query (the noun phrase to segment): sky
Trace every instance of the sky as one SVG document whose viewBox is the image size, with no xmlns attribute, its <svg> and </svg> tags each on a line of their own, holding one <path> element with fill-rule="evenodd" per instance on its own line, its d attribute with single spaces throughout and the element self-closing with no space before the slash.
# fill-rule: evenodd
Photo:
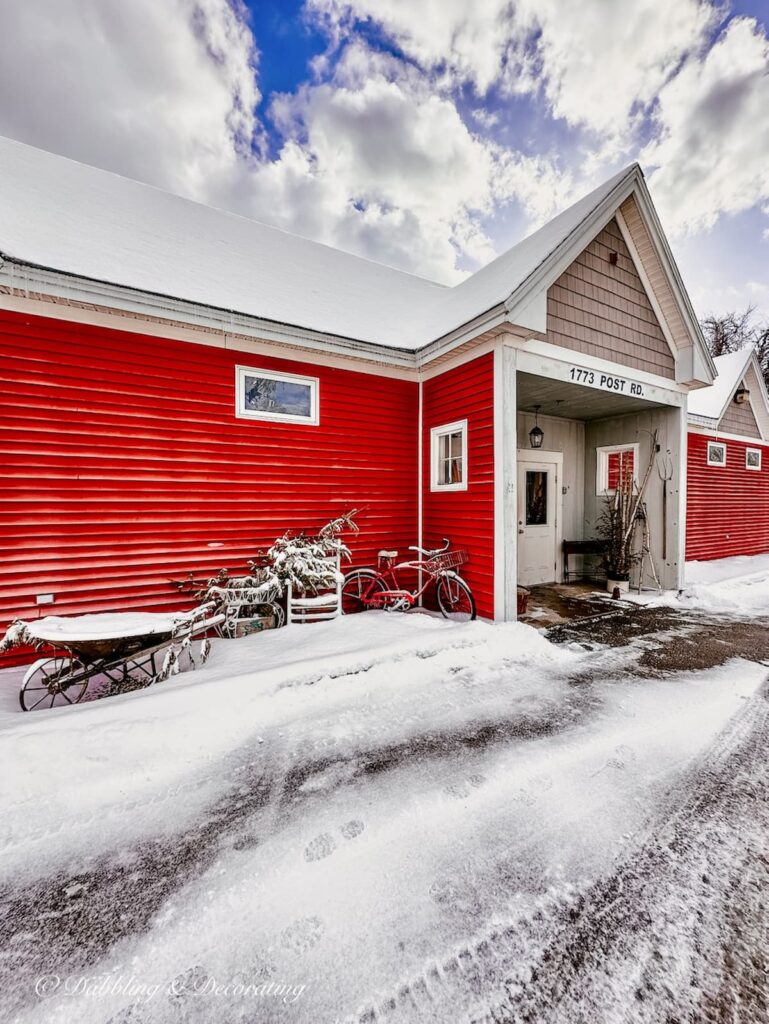
<svg viewBox="0 0 769 1024">
<path fill-rule="evenodd" d="M 441 282 L 456 283 L 633 160 L 640 163 L 699 316 L 756 306 L 756 317 L 769 318 L 769 0 L 741 0 L 732 4 L 693 0 L 398 0 L 28 0 L 6 6 L 0 38 L 0 134 L 113 171 Z"/>
</svg>

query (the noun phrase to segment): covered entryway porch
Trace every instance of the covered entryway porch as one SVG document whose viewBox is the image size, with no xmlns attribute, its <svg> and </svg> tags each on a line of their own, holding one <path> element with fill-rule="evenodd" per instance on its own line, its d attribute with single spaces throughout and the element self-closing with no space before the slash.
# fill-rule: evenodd
<svg viewBox="0 0 769 1024">
<path fill-rule="evenodd" d="M 666 389 L 607 371 L 559 364 L 539 374 L 520 367 L 516 373 L 515 538 L 517 584 L 528 588 L 590 579 L 602 587 L 605 579 L 598 541 L 601 535 L 600 519 L 622 473 L 631 473 L 637 487 L 644 487 L 642 514 L 634 528 L 634 550 L 646 552 L 630 578 L 632 586 L 678 589 L 683 566 L 685 443 L 684 396 L 674 389 Z"/>
<path fill-rule="evenodd" d="M 580 580 L 585 573 L 600 577 L 602 560 L 596 551 L 583 555 L 575 545 L 600 538 L 600 519 L 621 472 L 631 472 L 638 488 L 645 485 L 642 504 L 646 523 L 639 520 L 636 532 L 638 553 L 648 540 L 649 555 L 635 571 L 633 584 L 655 587 L 654 574 L 666 590 L 679 586 L 679 485 L 683 450 L 680 403 L 674 406 L 620 391 L 627 379 L 610 375 L 609 389 L 600 389 L 523 372 L 517 374 L 517 490 L 518 584 L 525 586 Z"/>
</svg>

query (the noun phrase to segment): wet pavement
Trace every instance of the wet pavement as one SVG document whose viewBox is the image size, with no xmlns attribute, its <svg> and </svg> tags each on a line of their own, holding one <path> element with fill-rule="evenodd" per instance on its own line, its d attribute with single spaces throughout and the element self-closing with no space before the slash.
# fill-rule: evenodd
<svg viewBox="0 0 769 1024">
<path fill-rule="evenodd" d="M 578 643 L 588 650 L 596 650 L 601 647 L 626 648 L 635 653 L 635 670 L 643 675 L 650 674 L 658 675 L 682 671 L 703 670 L 723 664 L 736 657 L 760 663 L 769 662 L 769 618 L 744 618 L 703 613 L 667 607 L 646 607 L 622 603 L 622 607 L 569 623 L 556 625 L 545 632 L 551 641 L 558 644 Z"/>
</svg>

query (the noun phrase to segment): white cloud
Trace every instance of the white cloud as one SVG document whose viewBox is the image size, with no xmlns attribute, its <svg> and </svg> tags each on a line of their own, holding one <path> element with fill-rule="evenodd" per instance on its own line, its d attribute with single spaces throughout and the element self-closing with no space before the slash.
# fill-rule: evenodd
<svg viewBox="0 0 769 1024">
<path fill-rule="evenodd" d="M 0 42 L 0 91 L 8 97 L 15 89 L 18 101 L 0 108 L 0 133 L 238 212 L 444 282 L 459 278 L 458 263 L 485 263 L 496 254 L 481 224 L 503 202 L 517 193 L 538 217 L 552 200 L 551 182 L 539 196 L 524 170 L 525 162 L 467 128 L 449 94 L 436 91 L 430 77 L 404 62 L 372 50 L 354 37 L 335 54 L 333 76 L 272 99 L 271 112 L 284 137 L 276 157 L 268 160 L 259 145 L 261 129 L 253 112 L 259 97 L 256 75 L 256 47 L 242 7 L 227 0 L 133 0 L 31 0 L 8 9 Z M 531 161 L 528 168 L 539 173 L 544 161 Z"/>
<path fill-rule="evenodd" d="M 267 156 L 258 119 L 257 50 L 241 0 L 29 0 L 7 6 L 0 44 L 0 132 L 430 277 L 455 281 L 463 268 L 492 259 L 505 204 L 516 204 L 507 223 L 540 223 L 637 154 L 637 132 L 652 133 L 641 158 L 655 167 L 650 180 L 667 228 L 678 232 L 707 230 L 721 215 L 768 203 L 769 83 L 766 35 L 753 20 L 735 19 L 709 49 L 715 7 L 699 0 L 638 0 L 633 5 L 590 0 L 568 5 L 556 0 L 487 0 L 474 6 L 459 0 L 345 0 L 308 0 L 309 17 L 324 20 L 331 42 L 327 53 L 313 62 L 315 77 L 292 93 L 271 98 L 270 113 L 280 132 L 274 157 Z M 371 19 L 400 46 L 404 59 L 372 50 L 352 28 L 355 18 Z M 529 120 L 521 152 L 498 141 L 512 137 L 504 97 L 513 109 L 526 97 Z M 465 119 L 459 112 L 468 95 L 467 84 L 476 92 Z M 540 125 L 549 133 L 548 150 L 537 147 Z M 572 154 L 572 170 L 565 171 L 556 150 Z M 493 104 L 482 99 L 494 85 Z"/>
<path fill-rule="evenodd" d="M 381 26 L 406 54 L 424 68 L 433 70 L 445 66 L 452 75 L 474 83 L 481 94 L 498 78 L 509 41 L 512 17 L 510 0 L 487 0 L 474 4 L 461 0 L 420 0 L 417 11 L 414 0 L 307 0 L 307 6 L 314 16 L 324 23 L 333 41 L 337 43 L 350 34 L 355 19 L 373 22 Z"/>
<path fill-rule="evenodd" d="M 481 96 L 497 81 L 510 93 L 542 93 L 552 116 L 602 135 L 605 144 L 616 147 L 628 140 L 639 118 L 686 55 L 701 48 L 716 17 L 713 7 L 698 0 L 676 0 L 675 4 L 658 0 L 634 0 L 633 4 L 590 0 L 567 4 L 560 0 L 488 0 L 472 5 L 463 0 L 422 0 L 417 14 L 412 0 L 308 0 L 308 7 L 324 21 L 334 39 L 349 31 L 355 18 L 378 23 L 409 57 L 434 75 L 436 82 L 445 86 L 450 81 L 472 83 Z"/>
<path fill-rule="evenodd" d="M 632 3 L 607 3 L 603 0 L 587 0 L 569 5 L 556 0 L 523 0 L 517 7 L 521 25 L 538 33 L 534 48 L 542 85 L 551 113 L 571 125 L 587 128 L 616 145 L 629 141 L 643 114 L 686 54 L 700 49 L 714 20 L 713 8 L 699 0 L 676 0 L 675 4 L 653 0 L 636 0 Z M 508 78 L 515 78 L 516 68 L 512 63 L 507 70 Z"/>
<path fill-rule="evenodd" d="M 653 195 L 671 232 L 693 232 L 712 228 L 720 215 L 742 212 L 769 199 L 769 43 L 764 29 L 753 19 L 733 19 L 703 59 L 690 59 L 675 78 L 661 90 L 655 117 L 658 134 L 643 150 L 642 159 L 657 168 L 650 177 Z"/>
<path fill-rule="evenodd" d="M 222 0 L 78 0 L 28 0 L 4 6 L 0 47 L 0 133 L 197 198 L 207 197 L 209 181 L 231 170 L 256 130 L 253 109 L 259 97 L 254 70 L 256 56 L 253 39 L 239 9 Z"/>
<path fill-rule="evenodd" d="M 275 161 L 254 167 L 249 171 L 250 208 L 254 215 L 334 245 L 381 259 L 425 276 L 446 280 L 457 279 L 457 253 L 476 262 L 486 262 L 495 255 L 480 223 L 511 190 L 512 178 L 505 172 L 507 155 L 491 142 L 479 138 L 468 129 L 450 98 L 435 94 L 424 79 L 391 58 L 372 52 L 358 41 L 345 49 L 331 82 L 303 86 L 297 93 L 278 97 L 271 110 L 287 141 Z"/>
</svg>

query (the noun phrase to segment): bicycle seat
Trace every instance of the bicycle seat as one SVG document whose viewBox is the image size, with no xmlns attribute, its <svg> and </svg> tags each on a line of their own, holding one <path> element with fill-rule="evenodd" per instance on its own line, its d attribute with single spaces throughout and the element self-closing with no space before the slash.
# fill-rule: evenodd
<svg viewBox="0 0 769 1024">
<path fill-rule="evenodd" d="M 398 550 L 382 550 L 377 553 L 380 558 L 384 558 L 395 559 L 398 555 Z"/>
</svg>

